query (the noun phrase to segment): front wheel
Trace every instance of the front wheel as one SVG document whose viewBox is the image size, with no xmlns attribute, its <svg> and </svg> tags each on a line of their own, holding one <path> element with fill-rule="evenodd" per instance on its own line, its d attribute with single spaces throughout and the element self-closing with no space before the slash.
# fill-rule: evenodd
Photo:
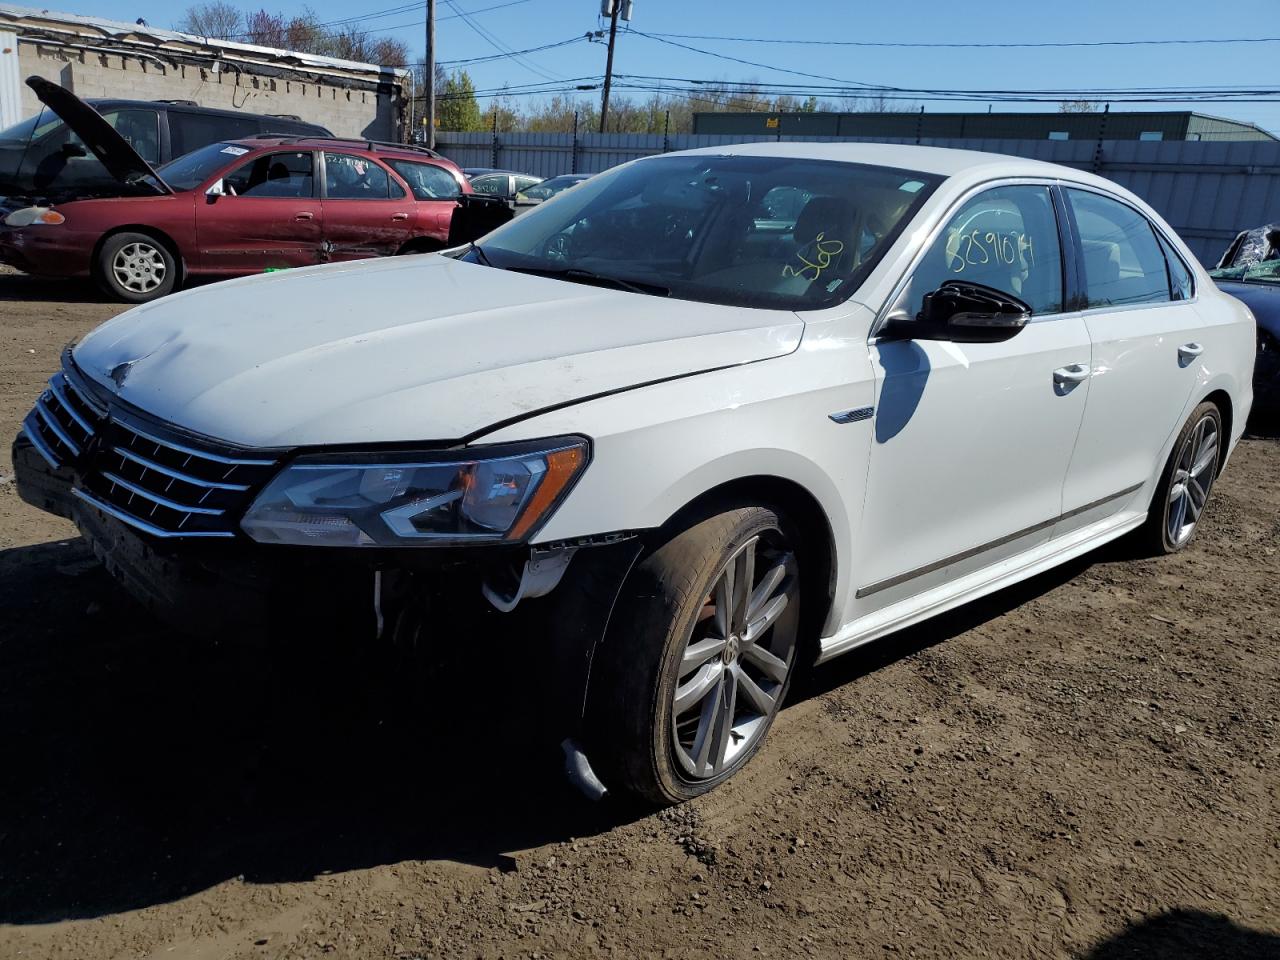
<svg viewBox="0 0 1280 960">
<path fill-rule="evenodd" d="M 707 792 L 740 770 L 760 747 L 786 695 L 796 665 L 800 599 L 799 569 L 794 543 L 783 519 L 769 508 L 755 506 L 729 510 L 686 529 L 645 558 L 627 582 L 599 656 L 591 690 L 591 756 L 609 786 L 660 804 L 680 802 Z"/>
<path fill-rule="evenodd" d="M 146 233 L 124 232 L 110 237 L 104 242 L 97 259 L 96 272 L 97 278 L 104 291 L 120 300 L 131 303 L 143 303 L 165 296 L 175 289 L 178 270 L 175 258 L 163 243 Z"/>
<path fill-rule="evenodd" d="M 1191 542 L 1208 500 L 1225 447 L 1221 412 L 1215 404 L 1207 401 L 1197 406 L 1178 435 L 1153 499 L 1145 525 L 1139 529 L 1138 535 L 1146 552 L 1157 555 L 1178 552 Z"/>
</svg>

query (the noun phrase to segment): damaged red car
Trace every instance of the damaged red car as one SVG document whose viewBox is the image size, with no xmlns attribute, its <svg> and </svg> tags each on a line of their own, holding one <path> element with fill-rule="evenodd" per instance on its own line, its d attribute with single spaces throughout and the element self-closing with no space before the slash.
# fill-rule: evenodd
<svg viewBox="0 0 1280 960">
<path fill-rule="evenodd" d="M 117 189 L 0 198 L 0 261 L 37 276 L 92 277 L 109 295 L 136 304 L 159 298 L 181 287 L 191 277 L 230 277 L 277 269 L 397 254 L 428 252 L 473 239 L 510 216 L 467 201 L 473 196 L 467 180 L 452 162 L 421 148 L 363 141 L 302 137 L 270 137 L 213 143 L 154 170 L 94 109 L 57 85 L 34 77 L 28 83 L 47 106 L 59 115 L 114 177 Z"/>
</svg>

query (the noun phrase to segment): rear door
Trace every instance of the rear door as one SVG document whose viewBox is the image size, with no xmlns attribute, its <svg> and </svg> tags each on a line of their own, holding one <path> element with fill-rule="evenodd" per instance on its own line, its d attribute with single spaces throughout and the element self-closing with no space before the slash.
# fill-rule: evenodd
<svg viewBox="0 0 1280 960">
<path fill-rule="evenodd" d="M 1079 247 L 1085 305 L 1084 317 L 1093 346 L 1087 408 L 1064 489 L 1064 513 L 1077 513 L 1059 525 L 1058 535 L 1134 507 L 1135 496 L 1158 472 L 1166 445 L 1183 420 L 1196 379 L 1199 352 L 1203 350 L 1202 323 L 1191 296 L 1191 277 L 1179 259 L 1169 262 L 1157 230 L 1142 212 L 1115 197 L 1081 188 L 1068 188 L 1064 192 Z"/>
<path fill-rule="evenodd" d="M 428 162 L 404 159 L 392 159 L 387 162 L 407 185 L 415 201 L 416 213 L 416 235 L 433 239 L 443 244 L 448 242 L 454 213 L 458 208 L 458 200 L 464 189 L 455 175 L 445 168 Z"/>
<path fill-rule="evenodd" d="M 366 157 L 334 151 L 323 151 L 325 221 L 324 240 L 326 255 L 331 261 L 346 261 L 394 254 L 415 235 L 415 203 L 411 195 L 381 165 Z"/>
<path fill-rule="evenodd" d="M 223 177 L 224 196 L 204 197 L 197 202 L 196 225 L 200 271 L 219 274 L 240 274 L 274 268 L 306 266 L 322 262 L 323 224 L 321 204 L 316 187 L 315 160 L 313 151 L 283 151 L 261 154 L 245 162 Z M 225 150 L 249 152 L 246 148 L 228 144 Z"/>
</svg>

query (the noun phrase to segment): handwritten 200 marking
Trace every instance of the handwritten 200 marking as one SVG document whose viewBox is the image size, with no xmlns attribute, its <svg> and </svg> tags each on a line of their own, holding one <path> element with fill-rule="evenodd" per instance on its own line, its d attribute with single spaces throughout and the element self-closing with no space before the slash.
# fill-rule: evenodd
<svg viewBox="0 0 1280 960">
<path fill-rule="evenodd" d="M 815 249 L 814 261 L 810 261 L 801 254 L 797 254 L 797 258 L 804 265 L 797 270 L 789 264 L 785 265 L 782 272 L 783 277 L 799 277 L 812 280 L 816 280 L 824 270 L 829 267 L 833 259 L 841 254 L 844 248 L 843 242 L 836 240 L 828 241 L 824 240 L 825 233 L 819 233 L 813 242 Z M 811 277 L 805 277 L 806 272 L 811 269 L 814 271 Z"/>
</svg>

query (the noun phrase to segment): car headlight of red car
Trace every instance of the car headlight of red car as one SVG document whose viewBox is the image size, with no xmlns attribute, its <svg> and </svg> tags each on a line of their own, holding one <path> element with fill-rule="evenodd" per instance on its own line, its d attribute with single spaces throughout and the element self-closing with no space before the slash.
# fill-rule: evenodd
<svg viewBox="0 0 1280 960">
<path fill-rule="evenodd" d="M 24 227 L 34 225 L 56 225 L 63 224 L 66 218 L 63 214 L 49 207 L 31 206 L 16 210 L 5 216 L 4 224 L 11 227 Z"/>
<path fill-rule="evenodd" d="M 240 523 L 245 533 L 258 542 L 300 545 L 360 547 L 394 546 L 403 547 L 522 542 L 535 531 L 561 501 L 588 464 L 589 444 L 581 437 L 562 437 L 549 440 L 459 451 L 301 456 L 288 465 L 261 492 Z"/>
</svg>

